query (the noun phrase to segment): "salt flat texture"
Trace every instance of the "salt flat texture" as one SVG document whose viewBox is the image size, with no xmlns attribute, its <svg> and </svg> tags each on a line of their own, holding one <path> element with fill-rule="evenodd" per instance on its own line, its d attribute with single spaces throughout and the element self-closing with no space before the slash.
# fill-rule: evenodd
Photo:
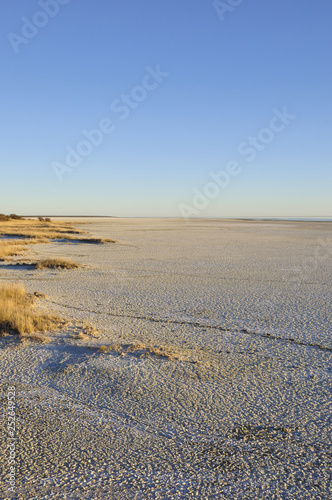
<svg viewBox="0 0 332 500">
<path fill-rule="evenodd" d="M 86 219 L 75 221 L 94 236 L 118 239 L 117 245 L 63 244 L 34 245 L 29 252 L 32 259 L 65 255 L 88 267 L 74 271 L 34 270 L 0 265 L 0 280 L 21 280 L 29 292 L 41 292 L 49 296 L 38 305 L 74 321 L 85 319 L 99 329 L 99 338 L 88 340 L 73 339 L 59 332 L 49 344 L 17 343 L 5 338 L 0 341 L 0 369 L 3 398 L 9 384 L 17 386 L 18 446 L 17 498 L 124 499 L 326 499 L 331 497 L 331 385 L 332 317 L 331 308 L 332 258 L 331 223 L 229 221 L 215 220 L 135 219 Z M 87 347 L 116 343 L 124 345 L 135 342 L 164 347 L 176 353 L 177 359 L 97 351 Z M 6 498 L 6 456 L 1 455 L 1 497 Z"/>
</svg>

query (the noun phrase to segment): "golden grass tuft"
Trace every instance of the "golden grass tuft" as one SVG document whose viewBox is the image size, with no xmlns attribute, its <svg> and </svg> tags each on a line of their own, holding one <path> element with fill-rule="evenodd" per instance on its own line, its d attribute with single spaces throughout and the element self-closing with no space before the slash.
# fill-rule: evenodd
<svg viewBox="0 0 332 500">
<path fill-rule="evenodd" d="M 36 264 L 36 269 L 76 269 L 82 267 L 81 265 L 75 262 L 68 259 L 60 258 L 55 258 L 53 259 L 46 259 L 41 261 Z"/>
<path fill-rule="evenodd" d="M 54 329 L 65 323 L 57 317 L 44 314 L 38 314 L 33 311 L 34 296 L 26 292 L 23 285 L 13 284 L 5 284 L 0 284 L 0 334 L 15 333 L 20 335 L 46 331 Z"/>
<path fill-rule="evenodd" d="M 87 335 L 82 331 L 80 332 L 79 332 L 75 338 L 79 340 L 86 340 L 90 338 L 88 335 Z"/>
<path fill-rule="evenodd" d="M 107 346 L 103 345 L 99 347 L 99 351 L 102 352 L 109 352 L 109 350 Z"/>
</svg>

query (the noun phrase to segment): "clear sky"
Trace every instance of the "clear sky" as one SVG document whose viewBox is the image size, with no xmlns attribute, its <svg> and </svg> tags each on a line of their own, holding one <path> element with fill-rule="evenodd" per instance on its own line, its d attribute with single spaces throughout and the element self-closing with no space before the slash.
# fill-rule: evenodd
<svg viewBox="0 0 332 500">
<path fill-rule="evenodd" d="M 332 50 L 332 3 L 328 0 L 281 0 L 277 2 L 258 0 L 162 0 L 39 0 L 14 0 L 2 3 L 0 20 L 1 98 L 1 193 L 0 212 L 43 215 L 188 216 L 332 216 L 331 188 L 332 86 L 331 54 Z"/>
</svg>

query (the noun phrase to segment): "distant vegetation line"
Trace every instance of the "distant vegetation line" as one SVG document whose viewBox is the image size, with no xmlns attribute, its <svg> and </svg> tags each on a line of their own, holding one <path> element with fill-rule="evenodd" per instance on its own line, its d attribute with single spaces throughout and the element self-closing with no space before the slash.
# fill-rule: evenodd
<svg viewBox="0 0 332 500">
<path fill-rule="evenodd" d="M 117 218 L 117 216 L 113 216 L 103 215 L 105 216 L 99 215 L 44 215 L 41 217 L 55 218 L 59 217 L 59 218 L 63 217 L 70 218 Z M 33 218 L 37 218 L 41 216 L 39 215 L 26 215 L 22 217 L 24 218 L 24 217 L 28 218 L 30 217 Z"/>
</svg>

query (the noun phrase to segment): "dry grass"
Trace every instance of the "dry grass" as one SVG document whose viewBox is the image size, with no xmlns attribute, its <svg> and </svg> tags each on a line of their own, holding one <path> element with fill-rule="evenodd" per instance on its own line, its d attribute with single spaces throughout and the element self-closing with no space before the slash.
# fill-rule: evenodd
<svg viewBox="0 0 332 500">
<path fill-rule="evenodd" d="M 33 295 L 27 293 L 22 285 L 12 284 L 0 284 L 0 334 L 13 333 L 17 333 L 21 335 L 51 330 L 63 325 L 63 321 L 56 317 L 43 314 L 34 313 L 33 306 L 35 299 Z"/>
<path fill-rule="evenodd" d="M 14 218 L 4 216 L 0 218 L 0 261 L 8 260 L 12 257 L 20 256 L 26 250 L 28 250 L 27 245 L 34 244 L 47 243 L 53 240 L 59 240 L 64 242 L 79 243 L 101 244 L 106 243 L 116 243 L 116 240 L 108 239 L 90 238 L 86 232 L 76 229 L 71 223 L 63 222 L 55 222 L 46 219 L 38 220 Z M 9 239 L 4 239 L 5 235 Z"/>
<path fill-rule="evenodd" d="M 76 336 L 72 337 L 73 338 L 80 340 L 88 340 L 90 337 L 87 335 L 82 331 L 83 332 L 79 332 Z"/>
<path fill-rule="evenodd" d="M 14 243 L 2 242 L 0 239 L 0 260 L 3 261 L 8 260 L 9 257 L 17 256 L 22 254 L 27 248 L 22 245 L 12 244 Z"/>
<path fill-rule="evenodd" d="M 76 322 L 74 327 L 76 331 L 77 332 L 70 336 L 72 339 L 81 340 L 88 340 L 92 338 L 99 338 L 99 334 L 97 329 L 93 326 L 85 321 L 80 321 L 82 322 Z"/>
<path fill-rule="evenodd" d="M 2 234 L 8 236 L 33 239 L 40 238 L 48 240 L 65 240 L 73 242 L 75 241 L 83 243 L 92 243 L 96 244 L 101 243 L 115 243 L 115 240 L 107 239 L 91 238 L 87 237 L 87 233 L 75 228 L 71 223 L 63 222 L 44 221 L 36 220 L 25 219 L 21 220 L 10 220 L 6 221 L 0 220 L 0 235 Z"/>
<path fill-rule="evenodd" d="M 131 354 L 137 356 L 141 358 L 144 357 L 153 356 L 170 360 L 175 360 L 180 358 L 179 354 L 174 351 L 170 351 L 162 346 L 158 347 L 145 345 L 139 342 L 135 343 L 122 345 L 118 344 L 103 345 L 98 348 L 99 352 L 106 353 L 111 352 L 119 354 L 120 356 L 124 356 L 127 354 Z"/>
<path fill-rule="evenodd" d="M 99 337 L 98 331 L 95 327 L 84 321 L 81 323 L 81 327 L 83 334 L 92 337 Z"/>
<path fill-rule="evenodd" d="M 46 239 L 37 239 L 33 240 L 25 239 L 11 239 L 5 240 L 7 239 L 0 238 L 0 261 L 9 260 L 10 257 L 21 255 L 23 252 L 28 250 L 28 245 L 33 244 L 46 243 L 49 241 Z"/>
<path fill-rule="evenodd" d="M 43 260 L 37 263 L 36 265 L 36 269 L 76 269 L 82 267 L 81 265 L 75 262 L 68 259 L 60 258 L 55 258 L 53 259 L 49 259 Z"/>
<path fill-rule="evenodd" d="M 26 340 L 34 342 L 44 344 L 52 342 L 50 341 L 52 340 L 48 337 L 44 335 L 38 334 L 24 334 L 20 335 L 20 341 L 26 341 Z"/>
<path fill-rule="evenodd" d="M 107 346 L 102 345 L 104 346 L 100 346 L 99 349 L 100 352 L 110 352 L 111 348 L 110 350 Z"/>
<path fill-rule="evenodd" d="M 5 234 L 8 236 L 14 236 L 33 239 L 36 238 L 57 239 L 61 238 L 72 239 L 74 235 L 78 236 L 85 233 L 82 231 L 75 229 L 70 223 L 52 222 L 42 222 L 38 220 L 22 219 L 24 220 L 18 220 L 0 221 L 0 233 Z"/>
</svg>

